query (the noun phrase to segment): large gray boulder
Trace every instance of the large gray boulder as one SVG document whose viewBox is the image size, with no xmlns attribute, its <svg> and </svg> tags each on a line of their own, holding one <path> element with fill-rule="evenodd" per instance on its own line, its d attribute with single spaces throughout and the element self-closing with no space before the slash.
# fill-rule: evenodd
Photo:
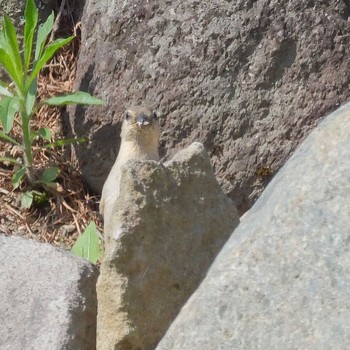
<svg viewBox="0 0 350 350">
<path fill-rule="evenodd" d="M 0 350 L 12 350 L 16 349 L 35 350 L 94 350 L 96 346 L 96 325 L 97 303 L 95 286 L 98 274 L 98 270 L 84 259 L 75 257 L 48 244 L 44 244 L 14 236 L 8 237 L 0 234 L 0 264 L 1 268 L 0 299 Z"/>
<path fill-rule="evenodd" d="M 209 158 L 201 144 L 195 143 L 186 149 L 177 153 L 173 160 L 163 165 L 154 161 L 131 161 L 122 168 L 120 194 L 111 220 L 105 224 L 105 240 L 106 250 L 97 287 L 98 303 L 97 350 L 123 349 L 128 350 L 135 349 L 153 350 L 182 306 L 200 283 L 213 260 L 239 221 L 235 206 L 231 200 L 225 196 L 214 177 Z"/>
<path fill-rule="evenodd" d="M 71 127 L 73 133 L 90 138 L 90 143 L 79 145 L 78 156 L 83 172 L 91 188 L 99 193 L 115 159 L 119 145 L 119 136 L 124 107 L 135 104 L 146 104 L 158 109 L 162 122 L 161 154 L 168 157 L 196 140 L 203 143 L 210 154 L 216 175 L 223 189 L 235 202 L 240 212 L 244 212 L 256 199 L 270 178 L 284 163 L 296 147 L 325 114 L 335 109 L 350 97 L 350 42 L 349 7 L 344 0 L 263 0 L 209 1 L 177 0 L 162 2 L 152 0 L 112 1 L 87 1 L 82 18 L 82 42 L 77 68 L 77 87 L 106 100 L 106 106 L 89 108 L 77 107 L 71 113 Z"/>
<path fill-rule="evenodd" d="M 276 176 L 227 242 L 210 269 L 205 279 L 184 307 L 157 348 L 157 350 L 180 349 L 202 350 L 211 349 L 308 349 L 312 350 L 349 349 L 350 339 L 350 200 L 350 104 L 347 104 L 326 118 L 308 138 Z"/>
</svg>

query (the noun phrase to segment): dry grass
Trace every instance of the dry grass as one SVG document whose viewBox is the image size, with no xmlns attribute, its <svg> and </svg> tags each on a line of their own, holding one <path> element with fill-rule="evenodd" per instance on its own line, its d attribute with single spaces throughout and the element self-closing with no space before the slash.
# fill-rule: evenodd
<svg viewBox="0 0 350 350">
<path fill-rule="evenodd" d="M 11 180 L 16 169 L 12 166 L 0 163 L 0 232 L 9 235 L 19 235 L 68 248 L 72 246 L 77 238 L 84 230 L 91 220 L 94 220 L 98 228 L 102 233 L 102 222 L 97 210 L 97 203 L 98 199 L 90 194 L 85 185 L 77 163 L 72 156 L 68 145 L 65 149 L 61 148 L 42 149 L 42 141 L 38 140 L 34 147 L 35 154 L 34 159 L 34 165 L 37 170 L 41 171 L 51 165 L 59 166 L 60 171 L 57 187 L 50 195 L 47 202 L 41 206 L 37 206 L 29 210 L 22 210 L 21 205 L 21 195 L 27 189 L 24 183 L 20 189 L 13 190 Z M 64 16 L 60 18 L 59 32 L 55 34 L 64 37 L 73 33 L 76 37 L 71 43 L 56 54 L 51 61 L 42 71 L 38 81 L 38 101 L 51 96 L 73 91 L 75 80 L 77 57 L 80 41 L 80 35 L 79 24 L 73 24 L 68 1 L 64 10 Z M 31 126 L 35 131 L 44 126 L 50 128 L 53 133 L 53 141 L 64 137 L 62 130 L 63 128 L 61 115 L 63 111 L 62 108 L 43 106 L 33 118 Z M 0 156 L 22 157 L 22 151 L 16 146 L 0 141 Z M 18 140 L 22 139 L 20 123 L 17 118 L 10 136 Z"/>
</svg>

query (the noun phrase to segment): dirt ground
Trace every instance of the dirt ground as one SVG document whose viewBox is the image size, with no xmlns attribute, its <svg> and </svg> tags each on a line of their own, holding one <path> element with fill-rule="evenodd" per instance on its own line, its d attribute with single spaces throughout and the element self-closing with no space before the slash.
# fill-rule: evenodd
<svg viewBox="0 0 350 350">
<path fill-rule="evenodd" d="M 95 221 L 98 230 L 102 233 L 102 220 L 98 212 L 98 197 L 92 195 L 86 187 L 78 165 L 74 158 L 71 146 L 43 149 L 41 139 L 34 143 L 34 167 L 39 172 L 51 165 L 59 166 L 60 171 L 56 189 L 50 193 L 43 203 L 38 203 L 29 209 L 22 209 L 21 204 L 21 199 L 24 192 L 28 189 L 26 183 L 14 191 L 11 179 L 16 170 L 15 166 L 5 163 L 0 163 L 0 234 L 22 236 L 69 249 L 91 221 Z M 65 37 L 72 34 L 77 37 L 67 46 L 58 52 L 42 71 L 38 80 L 38 100 L 73 91 L 76 71 L 76 59 L 80 43 L 80 34 L 79 23 L 74 23 L 67 7 L 60 19 L 59 30 L 55 33 L 55 37 Z M 53 134 L 52 141 L 64 138 L 62 120 L 63 108 L 43 106 L 32 119 L 31 127 L 36 130 L 42 127 L 50 128 Z M 0 156 L 22 158 L 22 149 L 0 139 Z M 19 141 L 21 140 L 21 133 L 20 120 L 17 118 L 10 136 Z"/>
</svg>

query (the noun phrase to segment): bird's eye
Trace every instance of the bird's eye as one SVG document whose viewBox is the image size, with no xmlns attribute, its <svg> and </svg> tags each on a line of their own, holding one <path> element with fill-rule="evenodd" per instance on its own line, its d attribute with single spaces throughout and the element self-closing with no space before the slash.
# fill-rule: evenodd
<svg viewBox="0 0 350 350">
<path fill-rule="evenodd" d="M 128 112 L 126 112 L 125 115 L 125 120 L 129 120 L 131 117 L 130 113 Z"/>
<path fill-rule="evenodd" d="M 152 117 L 153 119 L 157 120 L 158 118 L 157 114 L 155 113 L 157 112 L 153 112 Z"/>
</svg>

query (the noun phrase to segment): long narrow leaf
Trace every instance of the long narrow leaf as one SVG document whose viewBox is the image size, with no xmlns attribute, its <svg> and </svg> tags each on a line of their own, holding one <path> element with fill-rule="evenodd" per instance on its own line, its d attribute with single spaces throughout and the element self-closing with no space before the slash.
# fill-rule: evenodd
<svg viewBox="0 0 350 350">
<path fill-rule="evenodd" d="M 26 88 L 28 90 L 32 82 L 43 67 L 50 59 L 55 53 L 57 50 L 64 46 L 71 41 L 74 37 L 72 36 L 64 39 L 58 39 L 53 42 L 45 48 L 44 52 L 37 62 L 36 63 L 34 68 L 27 83 Z"/>
<path fill-rule="evenodd" d="M 25 167 L 23 167 L 17 171 L 13 176 L 12 178 L 12 182 L 13 186 L 15 189 L 19 187 L 22 181 L 26 171 Z"/>
<path fill-rule="evenodd" d="M 25 11 L 25 15 L 24 38 L 24 60 L 25 70 L 28 71 L 31 56 L 33 44 L 33 38 L 35 29 L 37 25 L 38 17 L 38 11 L 36 6 L 34 0 L 27 0 Z"/>
<path fill-rule="evenodd" d="M 9 163 L 17 165 L 21 165 L 21 163 L 15 159 L 14 158 L 6 157 L 0 157 L 0 162 L 5 163 Z"/>
<path fill-rule="evenodd" d="M 0 138 L 4 140 L 9 142 L 18 146 L 21 146 L 19 142 L 18 142 L 14 139 L 5 134 L 4 132 L 0 131 Z"/>
<path fill-rule="evenodd" d="M 54 142 L 41 146 L 44 148 L 50 148 L 61 147 L 67 145 L 78 143 L 83 143 L 87 141 L 87 139 L 82 137 L 80 138 L 70 138 L 58 140 Z"/>
<path fill-rule="evenodd" d="M 71 104 L 75 104 L 96 105 L 100 105 L 104 104 L 104 101 L 95 97 L 94 97 L 89 94 L 85 92 L 77 92 L 71 94 L 60 96 L 52 97 L 44 101 L 43 100 L 43 104 L 53 105 L 57 106 L 61 106 Z"/>
<path fill-rule="evenodd" d="M 0 30 L 0 48 L 4 48 L 3 49 L 6 47 L 6 43 L 3 31 L 4 30 Z"/>
<path fill-rule="evenodd" d="M 12 79 L 19 88 L 21 87 L 21 81 L 17 74 L 16 69 L 13 62 L 11 58 L 8 54 L 4 49 L 0 48 L 0 63 L 7 72 Z"/>
<path fill-rule="evenodd" d="M 15 114 L 17 112 L 19 108 L 17 99 L 13 97 L 5 97 L 7 98 L 3 98 L 0 102 L 0 119 L 2 123 L 3 129 L 6 134 L 10 132 L 12 128 L 13 123 Z"/>
<path fill-rule="evenodd" d="M 16 70 L 16 74 L 18 79 L 23 76 L 23 73 L 21 57 L 15 28 L 9 17 L 5 14 L 3 24 L 3 29 L 5 37 L 6 45 L 7 43 L 6 49 L 8 50 L 8 54 L 13 62 L 14 66 Z"/>
<path fill-rule="evenodd" d="M 32 114 L 33 110 L 33 107 L 35 103 L 37 90 L 37 82 L 36 78 L 35 78 L 32 83 L 27 94 L 26 103 L 26 110 L 28 118 L 30 118 Z"/>
<path fill-rule="evenodd" d="M 52 12 L 51 14 L 43 24 L 39 26 L 37 37 L 35 55 L 35 61 L 36 61 L 41 57 L 43 50 L 45 44 L 48 36 L 52 30 L 54 22 L 54 15 Z"/>
<path fill-rule="evenodd" d="M 0 95 L 10 97 L 14 96 L 13 95 L 11 91 L 9 91 L 6 85 L 6 84 L 1 81 L 0 82 Z"/>
</svg>

